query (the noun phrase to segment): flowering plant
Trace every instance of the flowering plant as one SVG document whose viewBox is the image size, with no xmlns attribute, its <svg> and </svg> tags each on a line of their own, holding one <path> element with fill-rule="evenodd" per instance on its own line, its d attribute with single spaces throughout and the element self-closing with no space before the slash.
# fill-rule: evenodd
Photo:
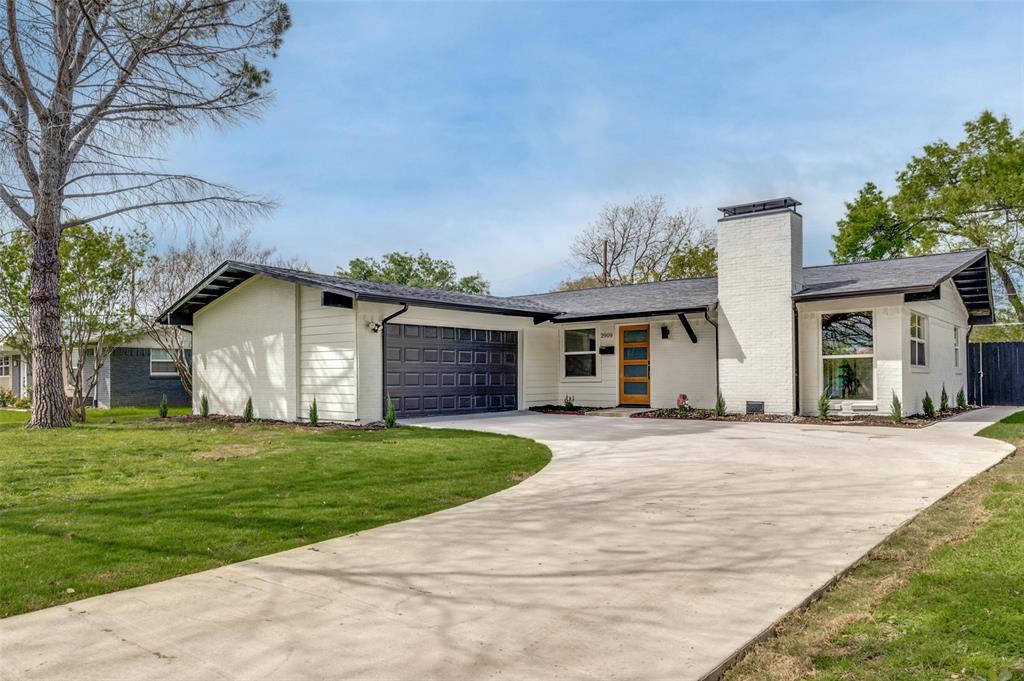
<svg viewBox="0 0 1024 681">
<path fill-rule="evenodd" d="M 677 407 L 677 411 L 681 414 L 688 413 L 692 410 L 692 406 L 688 402 L 688 398 L 686 394 L 679 394 L 676 401 Z"/>
<path fill-rule="evenodd" d="M 572 395 L 566 394 L 564 398 L 563 403 L 564 407 L 571 410 L 574 406 L 574 398 Z"/>
</svg>

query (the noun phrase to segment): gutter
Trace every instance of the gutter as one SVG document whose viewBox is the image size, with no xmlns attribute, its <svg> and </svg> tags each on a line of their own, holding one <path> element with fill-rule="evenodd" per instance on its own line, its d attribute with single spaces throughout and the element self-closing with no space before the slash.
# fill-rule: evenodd
<svg viewBox="0 0 1024 681">
<path fill-rule="evenodd" d="M 623 312 L 609 313 L 597 315 L 577 316 L 562 318 L 556 318 L 549 320 L 555 324 L 563 324 L 596 321 L 624 319 L 643 319 L 652 317 L 669 316 L 674 316 L 682 314 L 698 314 L 706 311 L 707 307 L 693 307 L 689 308 L 680 308 L 665 310 L 656 310 L 640 312 Z"/>
<path fill-rule="evenodd" d="M 409 308 L 409 304 L 403 301 L 401 309 L 383 318 L 381 323 L 382 379 L 381 377 L 382 395 L 382 416 L 386 414 L 387 408 L 387 402 L 389 398 L 387 391 L 386 350 L 386 334 L 387 324 L 393 319 L 407 312 Z"/>
</svg>

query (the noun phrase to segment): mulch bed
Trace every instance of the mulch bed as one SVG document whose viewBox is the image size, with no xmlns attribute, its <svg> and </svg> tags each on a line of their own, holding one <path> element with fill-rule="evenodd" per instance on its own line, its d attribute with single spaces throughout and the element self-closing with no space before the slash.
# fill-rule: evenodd
<svg viewBox="0 0 1024 681">
<path fill-rule="evenodd" d="M 286 427 L 298 430 L 351 430 L 372 431 L 381 430 L 386 427 L 383 422 L 377 422 L 366 424 L 324 423 L 314 426 L 307 424 L 278 420 L 256 419 L 247 423 L 242 417 L 211 414 L 207 417 L 195 415 L 171 416 L 164 418 L 157 417 L 147 418 L 145 422 L 158 423 L 174 423 L 197 424 L 204 423 L 242 427 L 250 425 L 257 425 L 277 427 Z"/>
<path fill-rule="evenodd" d="M 876 415 L 846 416 L 832 416 L 825 420 L 816 417 L 774 414 L 745 414 L 731 413 L 717 417 L 713 411 L 696 409 L 681 414 L 677 409 L 657 409 L 631 414 L 631 418 L 669 419 L 717 421 L 788 423 L 818 425 L 851 426 L 879 426 L 899 428 L 923 428 L 955 415 L 977 408 L 968 407 L 963 409 L 954 408 L 941 412 L 936 412 L 936 418 L 931 419 L 921 415 L 906 416 L 901 423 L 895 423 L 887 416 Z"/>
<path fill-rule="evenodd" d="M 552 414 L 575 415 L 584 415 L 589 412 L 600 410 L 603 408 L 595 407 L 579 406 L 567 407 L 563 405 L 558 405 L 553 404 L 530 407 L 530 411 L 534 411 L 539 413 Z"/>
</svg>

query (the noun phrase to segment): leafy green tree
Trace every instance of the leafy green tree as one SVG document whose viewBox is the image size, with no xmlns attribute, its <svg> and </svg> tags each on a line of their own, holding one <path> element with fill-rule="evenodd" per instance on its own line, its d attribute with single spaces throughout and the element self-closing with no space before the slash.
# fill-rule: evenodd
<svg viewBox="0 0 1024 681">
<path fill-rule="evenodd" d="M 72 390 L 74 415 L 84 421 L 86 406 L 96 391 L 100 373 L 114 347 L 140 332 L 133 322 L 133 294 L 135 273 L 144 261 L 149 245 L 148 237 L 140 233 L 119 233 L 110 228 L 97 228 L 85 224 L 66 228 L 60 249 L 61 271 L 58 288 L 62 317 L 60 341 L 64 381 Z M 31 277 L 28 264 L 31 260 L 32 244 L 26 231 L 18 230 L 0 242 L 0 314 L 13 322 L 15 331 L 10 342 L 24 351 L 29 345 Z"/>
<path fill-rule="evenodd" d="M 489 293 L 490 286 L 480 273 L 459 277 L 453 263 L 447 260 L 434 258 L 422 251 L 415 255 L 405 252 L 396 252 L 386 254 L 379 259 L 371 258 L 356 258 L 349 261 L 347 269 L 337 268 L 337 275 L 344 278 L 405 285 L 480 294 Z"/>
<path fill-rule="evenodd" d="M 562 280 L 553 291 L 571 291 L 598 288 L 604 286 L 600 276 L 586 274 L 577 278 Z"/>
<path fill-rule="evenodd" d="M 973 248 L 989 248 L 999 298 L 1011 308 L 1018 321 L 1024 322 L 1024 305 L 1019 294 L 1024 282 L 1024 132 L 1015 133 L 1008 117 L 999 118 L 986 110 L 975 120 L 964 123 L 965 138 L 955 145 L 941 140 L 928 145 L 898 173 L 896 193 L 887 197 L 872 183 L 866 184 L 854 201 L 847 203 L 846 215 L 839 221 L 832 254 L 836 263 L 849 262 L 863 258 L 885 258 Z"/>
<path fill-rule="evenodd" d="M 712 277 L 717 275 L 717 251 L 709 236 L 705 236 L 703 240 L 686 244 L 674 253 L 671 258 L 666 273 L 666 278 L 672 279 Z"/>
</svg>

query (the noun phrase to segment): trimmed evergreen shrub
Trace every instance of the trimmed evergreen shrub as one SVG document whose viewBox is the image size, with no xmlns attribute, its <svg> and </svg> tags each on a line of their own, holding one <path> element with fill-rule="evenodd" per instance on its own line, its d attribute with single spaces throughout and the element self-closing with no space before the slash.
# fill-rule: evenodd
<svg viewBox="0 0 1024 681">
<path fill-rule="evenodd" d="M 720 391 L 718 391 L 714 408 L 715 415 L 720 417 L 726 415 L 726 403 L 724 397 Z"/>
<path fill-rule="evenodd" d="M 167 397 L 165 393 L 163 393 L 161 398 L 158 409 L 160 418 L 167 418 L 169 406 Z"/>
<path fill-rule="evenodd" d="M 254 420 L 254 416 L 252 402 L 250 396 L 247 400 L 243 413 L 243 420 L 246 422 L 251 422 Z"/>
<path fill-rule="evenodd" d="M 314 397 L 313 401 L 309 408 L 308 417 L 309 422 L 313 427 L 317 426 L 319 421 L 318 417 L 318 413 L 317 402 L 316 398 Z"/>
<path fill-rule="evenodd" d="M 929 418 L 935 418 L 935 407 L 932 399 L 929 393 L 926 391 L 922 404 L 922 409 L 924 414 Z"/>
<path fill-rule="evenodd" d="M 902 409 L 902 405 L 900 400 L 893 390 L 890 411 L 890 417 L 894 423 L 901 423 L 903 420 Z"/>
<path fill-rule="evenodd" d="M 200 413 L 201 417 L 206 418 L 209 416 L 209 406 L 207 396 L 202 393 L 200 403 Z"/>
<path fill-rule="evenodd" d="M 962 387 L 958 392 L 956 397 L 956 401 L 957 407 L 962 409 L 967 407 L 967 401 L 964 390 Z"/>
<path fill-rule="evenodd" d="M 827 387 L 819 396 L 817 403 L 818 418 L 822 420 L 827 420 L 829 415 L 830 403 L 830 396 Z"/>
<path fill-rule="evenodd" d="M 944 412 L 949 409 L 949 399 L 944 383 L 943 383 L 941 392 L 940 397 L 940 411 Z"/>
<path fill-rule="evenodd" d="M 397 417 L 393 401 L 389 396 L 387 396 L 386 403 L 386 409 L 384 421 L 387 428 L 392 428 L 396 425 Z"/>
</svg>

